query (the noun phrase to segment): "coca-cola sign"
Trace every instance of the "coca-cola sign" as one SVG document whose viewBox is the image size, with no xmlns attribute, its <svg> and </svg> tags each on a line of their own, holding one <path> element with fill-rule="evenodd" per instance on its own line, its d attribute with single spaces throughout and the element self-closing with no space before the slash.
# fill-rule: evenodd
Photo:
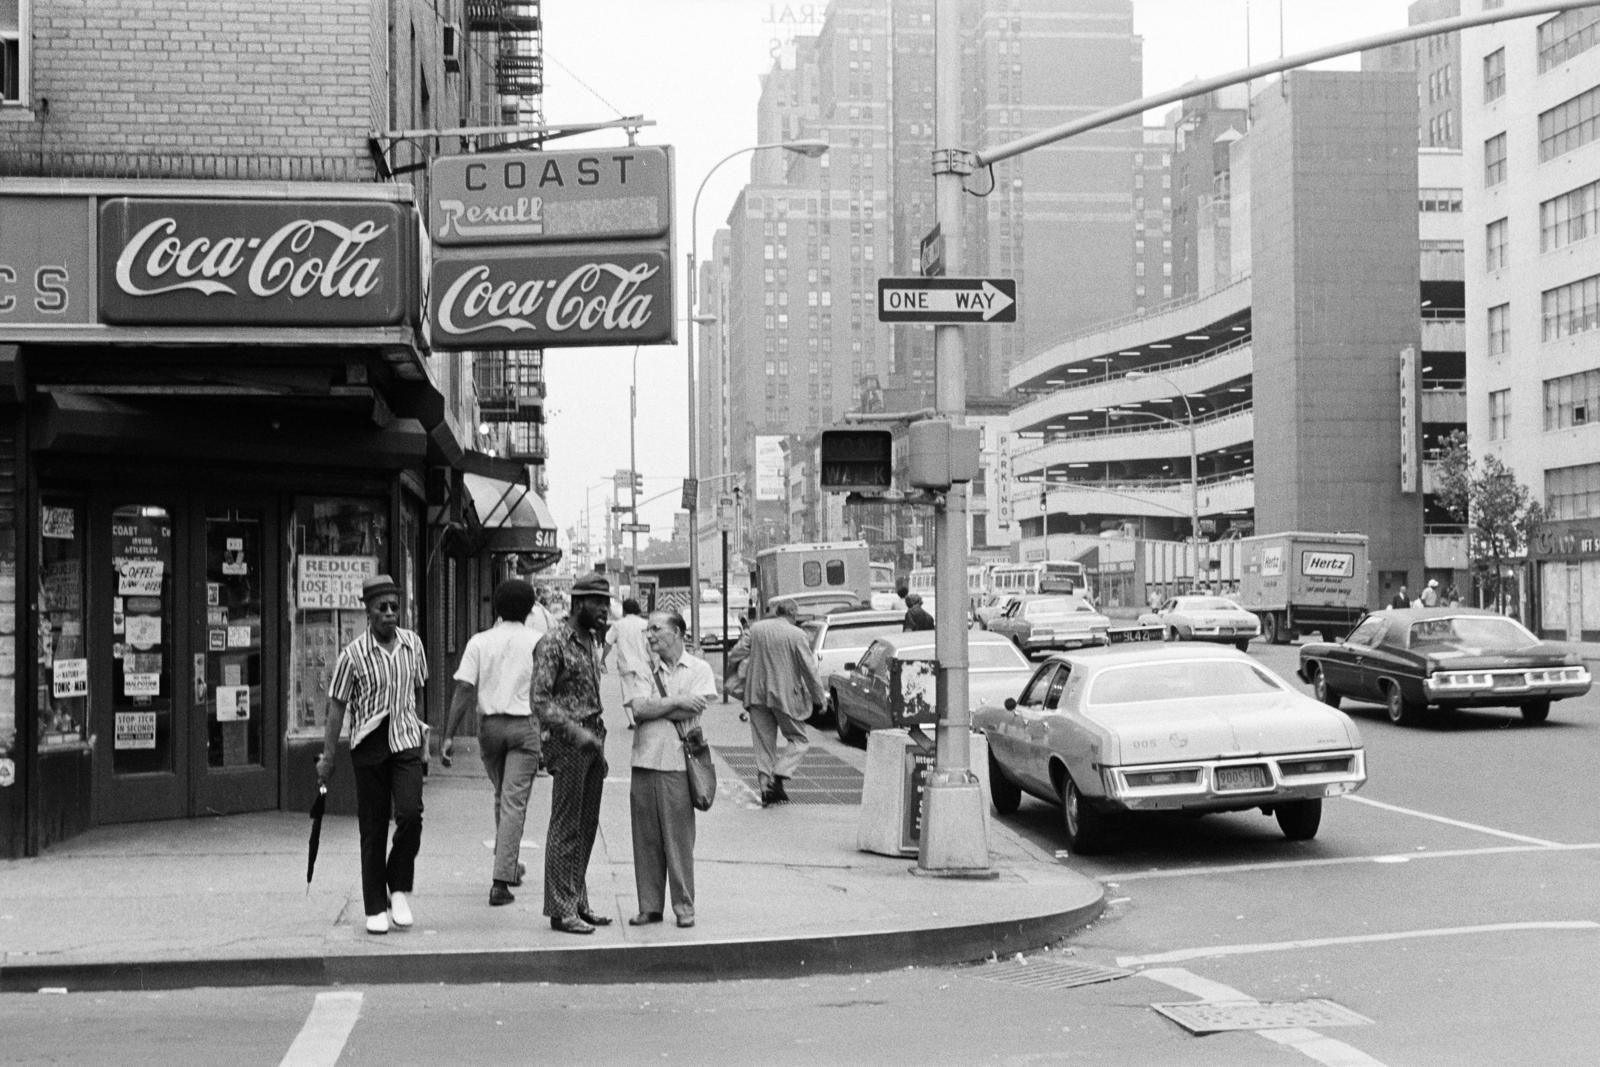
<svg viewBox="0 0 1600 1067">
<path fill-rule="evenodd" d="M 435 249 L 429 295 L 431 346 L 437 349 L 476 349 L 674 343 L 673 285 L 668 251 L 651 245 L 640 249 L 596 244 L 543 253 L 535 250 Z"/>
<path fill-rule="evenodd" d="M 114 198 L 100 207 L 100 309 L 103 322 L 126 325 L 385 326 L 404 322 L 415 295 L 415 218 L 412 206 L 393 202 L 202 200 Z"/>
</svg>

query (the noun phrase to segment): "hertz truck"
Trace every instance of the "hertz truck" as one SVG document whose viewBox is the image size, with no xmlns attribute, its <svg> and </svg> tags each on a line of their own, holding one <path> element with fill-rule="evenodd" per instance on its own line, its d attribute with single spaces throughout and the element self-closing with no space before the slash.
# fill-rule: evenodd
<svg viewBox="0 0 1600 1067">
<path fill-rule="evenodd" d="M 1320 632 L 1324 640 L 1338 640 L 1348 633 L 1367 609 L 1368 571 L 1368 538 L 1365 534 L 1285 532 L 1240 539 L 1240 605 L 1259 616 L 1263 638 L 1274 644 L 1287 643 L 1293 635 Z"/>
</svg>

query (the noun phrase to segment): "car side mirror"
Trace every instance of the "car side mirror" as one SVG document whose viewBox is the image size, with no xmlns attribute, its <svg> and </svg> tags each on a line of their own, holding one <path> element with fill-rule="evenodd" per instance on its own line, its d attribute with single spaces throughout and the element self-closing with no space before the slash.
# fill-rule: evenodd
<svg viewBox="0 0 1600 1067">
<path fill-rule="evenodd" d="M 1007 697 L 1003 705 L 1006 711 L 1014 711 L 1018 704 L 1017 699 L 1013 697 Z"/>
</svg>

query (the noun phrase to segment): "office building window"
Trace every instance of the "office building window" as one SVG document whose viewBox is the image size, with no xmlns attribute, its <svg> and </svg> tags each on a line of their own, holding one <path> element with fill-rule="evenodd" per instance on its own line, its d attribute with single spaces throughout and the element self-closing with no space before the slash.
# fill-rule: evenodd
<svg viewBox="0 0 1600 1067">
<path fill-rule="evenodd" d="M 1422 188 L 1418 190 L 1419 200 L 1419 211 L 1427 213 L 1461 213 L 1463 206 L 1463 190 L 1459 188 Z"/>
<path fill-rule="evenodd" d="M 1486 269 L 1491 271 L 1503 269 L 1508 265 L 1507 232 L 1509 222 L 1505 217 L 1488 224 L 1486 228 Z"/>
<path fill-rule="evenodd" d="M 1592 369 L 1544 381 L 1544 428 L 1548 431 L 1600 421 L 1600 369 Z M 1493 415 L 1493 394 L 1491 394 L 1491 426 Z"/>
<path fill-rule="evenodd" d="M 1597 208 L 1600 204 L 1600 181 L 1594 181 L 1540 204 L 1541 252 L 1551 251 L 1593 235 L 1597 228 Z"/>
<path fill-rule="evenodd" d="M 1484 144 L 1484 178 L 1486 187 L 1496 185 L 1504 181 L 1507 175 L 1507 139 L 1505 133 L 1500 133 L 1486 140 Z"/>
<path fill-rule="evenodd" d="M 1553 520 L 1584 518 L 1600 514 L 1600 463 L 1590 463 L 1569 467 L 1550 469 L 1545 472 L 1545 510 L 1547 518 Z"/>
<path fill-rule="evenodd" d="M 1543 292 L 1541 296 L 1541 337 L 1543 341 L 1553 341 L 1600 327 L 1600 275 L 1592 275 L 1586 278 Z"/>
<path fill-rule="evenodd" d="M 1537 27 L 1536 42 L 1538 53 L 1538 71 L 1541 75 L 1551 68 L 1600 43 L 1600 8 L 1586 7 L 1559 13 Z"/>
<path fill-rule="evenodd" d="M 1508 437 L 1510 416 L 1509 401 L 1509 389 L 1489 392 L 1489 435 L 1491 440 L 1500 440 Z"/>
<path fill-rule="evenodd" d="M 1488 309 L 1488 355 L 1503 355 L 1508 351 L 1509 337 L 1509 304 L 1501 304 Z"/>
<path fill-rule="evenodd" d="M 1505 51 L 1503 47 L 1486 55 L 1483 60 L 1484 80 L 1484 99 L 1486 103 L 1497 99 L 1505 94 Z"/>
<path fill-rule="evenodd" d="M 1540 114 L 1538 120 L 1539 146 L 1539 161 L 1544 162 L 1558 157 L 1594 141 L 1600 129 L 1600 86 L 1596 86 Z"/>
</svg>

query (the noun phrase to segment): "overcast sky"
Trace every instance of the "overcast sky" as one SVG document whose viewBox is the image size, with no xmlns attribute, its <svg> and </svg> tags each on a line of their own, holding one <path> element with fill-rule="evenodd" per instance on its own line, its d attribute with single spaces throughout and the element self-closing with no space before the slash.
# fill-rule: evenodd
<svg viewBox="0 0 1600 1067">
<path fill-rule="evenodd" d="M 641 132 L 640 142 L 675 146 L 679 237 L 679 318 L 685 315 L 682 277 L 692 199 L 709 169 L 730 152 L 756 143 L 755 112 L 760 79 L 780 41 L 797 33 L 816 33 L 825 4 L 750 0 L 564 0 L 544 4 L 545 117 L 552 124 L 593 122 L 638 115 L 655 124 Z M 1134 0 L 1135 31 L 1144 37 L 1144 94 L 1149 95 L 1275 57 L 1282 51 L 1289 55 L 1405 26 L 1406 0 Z M 560 530 L 581 525 L 586 504 L 596 529 L 602 525 L 612 472 L 629 467 L 628 398 L 633 348 L 615 349 L 551 349 L 546 352 L 549 502 Z M 637 450 L 647 498 L 662 495 L 640 511 L 655 537 L 669 538 L 687 466 L 686 350 L 652 345 L 639 349 Z M 748 156 L 722 165 L 706 185 L 700 201 L 698 251 L 702 259 L 749 173 Z M 620 131 L 554 143 L 555 148 L 624 144 Z M 1324 65 L 1354 69 L 1354 57 Z"/>
</svg>

